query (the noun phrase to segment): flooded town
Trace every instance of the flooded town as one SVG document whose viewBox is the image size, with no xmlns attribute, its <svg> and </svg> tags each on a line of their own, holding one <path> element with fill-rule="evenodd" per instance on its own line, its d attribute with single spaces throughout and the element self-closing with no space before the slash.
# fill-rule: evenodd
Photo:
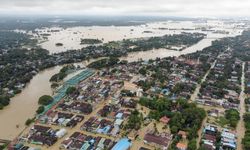
<svg viewBox="0 0 250 150">
<path fill-rule="evenodd" d="M 0 150 L 116 150 L 250 150 L 250 144 L 250 21 L 245 18 L 206 18 L 200 17 L 186 18 L 155 16 L 135 16 L 131 17 L 121 16 L 104 17 L 54 16 L 39 16 L 39 19 L 31 17 L 9 17 L 0 15 L 0 60 Z M 11 4 L 6 2 L 6 6 Z M 45 4 L 50 2 L 40 2 Z"/>
</svg>

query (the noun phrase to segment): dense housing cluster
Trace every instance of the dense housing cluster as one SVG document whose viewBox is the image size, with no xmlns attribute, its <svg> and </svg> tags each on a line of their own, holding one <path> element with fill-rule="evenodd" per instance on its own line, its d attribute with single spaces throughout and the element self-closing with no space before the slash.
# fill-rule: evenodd
<svg viewBox="0 0 250 150">
<path fill-rule="evenodd" d="M 203 39 L 205 35 L 200 33 L 187 33 L 177 34 L 169 36 L 156 37 L 147 39 L 148 38 L 142 38 L 131 40 L 122 41 L 106 43 L 99 45 L 94 46 L 92 45 L 86 47 L 79 50 L 73 50 L 65 52 L 55 54 L 51 54 L 46 50 L 36 46 L 38 40 L 33 40 L 30 36 L 22 33 L 18 33 L 11 31 L 0 31 L 0 43 L 2 43 L 0 49 L 0 71 L 2 72 L 0 76 L 0 95 L 7 99 L 12 96 L 19 93 L 32 78 L 35 75 L 40 71 L 47 68 L 62 64 L 66 64 L 70 63 L 79 62 L 92 58 L 117 56 L 126 56 L 128 52 L 135 51 L 149 50 L 153 48 L 157 48 L 164 47 L 169 45 L 173 45 L 180 44 L 186 47 L 194 44 Z M 55 75 L 51 79 L 51 81 L 62 80 L 66 76 L 65 72 L 61 72 Z M 7 102 L 5 103 L 0 103 L 0 107 L 1 109 L 9 103 Z M 145 42 L 150 44 L 148 45 L 141 44 Z M 136 48 L 131 48 L 131 45 L 134 45 Z"/>
<path fill-rule="evenodd" d="M 241 116 L 244 112 L 240 106 L 244 100 L 244 87 L 246 87 L 245 92 L 248 92 L 248 83 L 249 63 L 247 62 L 248 56 L 244 56 L 240 57 L 243 53 L 247 55 L 245 51 L 240 54 L 236 47 L 238 42 L 247 43 L 244 39 L 249 37 L 249 32 L 245 32 L 242 36 L 231 38 L 227 38 L 212 42 L 212 46 L 206 48 L 202 51 L 183 56 L 177 57 L 135 62 L 130 63 L 114 58 L 105 58 L 92 63 L 88 66 L 97 69 L 95 74 L 91 75 L 88 79 L 79 81 L 74 87 L 68 87 L 65 94 L 46 111 L 37 116 L 35 123 L 25 132 L 18 138 L 16 143 L 35 144 L 39 147 L 43 148 L 47 146 L 52 149 L 58 148 L 57 141 L 62 149 L 96 149 L 100 150 L 109 149 L 113 150 L 146 149 L 193 150 L 199 147 L 206 150 L 227 149 L 236 150 L 239 143 L 237 141 L 241 128 L 237 126 Z M 148 44 L 165 44 L 169 42 L 166 37 L 143 39 L 136 41 L 126 41 L 115 43 L 115 47 L 96 46 L 87 47 L 86 55 L 99 57 L 109 50 L 109 55 L 118 49 L 122 51 L 124 47 L 128 47 L 135 46 L 144 49 L 141 43 L 149 42 Z M 246 129 L 246 133 L 242 143 L 246 149 L 249 148 L 249 113 L 245 113 L 244 117 Z M 72 58 L 83 59 L 82 52 L 79 51 L 67 57 L 72 52 L 67 52 L 53 56 L 61 59 Z M 182 40 L 180 38 L 187 34 L 174 38 L 177 42 Z M 194 34 L 195 41 L 201 37 Z M 249 105 L 249 98 L 244 101 Z M 153 49 L 155 47 L 151 45 L 146 45 Z M 246 79 L 244 82 L 244 73 Z"/>
<path fill-rule="evenodd" d="M 214 68 L 213 68 L 208 76 L 206 81 L 202 84 L 201 92 L 197 101 L 202 104 L 213 106 L 221 106 L 228 109 L 229 108 L 233 108 L 237 109 L 238 108 L 239 100 L 239 95 L 241 91 L 241 86 L 240 88 L 241 83 L 242 67 L 242 61 L 232 57 L 232 52 L 229 50 L 220 55 L 215 64 Z"/>
</svg>

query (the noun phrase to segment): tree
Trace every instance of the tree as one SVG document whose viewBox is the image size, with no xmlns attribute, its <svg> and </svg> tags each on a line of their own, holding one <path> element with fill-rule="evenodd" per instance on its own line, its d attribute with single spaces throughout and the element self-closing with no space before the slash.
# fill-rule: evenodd
<svg viewBox="0 0 250 150">
<path fill-rule="evenodd" d="M 48 95 L 44 95 L 40 97 L 38 102 L 40 105 L 44 105 L 45 106 L 51 104 L 53 101 L 54 100 L 53 97 L 52 97 Z"/>
<path fill-rule="evenodd" d="M 28 118 L 25 123 L 26 126 L 28 126 L 33 122 L 35 118 L 29 119 L 31 118 Z"/>
<path fill-rule="evenodd" d="M 176 126 L 172 126 L 171 129 L 171 133 L 172 133 L 176 134 L 178 131 L 178 127 Z"/>
<path fill-rule="evenodd" d="M 2 107 L 9 105 L 10 99 L 9 97 L 5 96 L 0 96 L 0 110 L 2 105 Z"/>
<path fill-rule="evenodd" d="M 196 150 L 197 149 L 196 144 L 197 143 L 195 139 L 192 139 L 188 144 L 188 150 Z"/>
<path fill-rule="evenodd" d="M 130 129 L 134 129 L 139 130 L 141 126 L 143 118 L 141 113 L 140 113 L 136 110 L 134 110 L 129 117 L 128 120 L 127 125 L 126 123 L 125 128 Z"/>
<path fill-rule="evenodd" d="M 39 106 L 36 112 L 38 114 L 42 114 L 40 113 L 44 112 L 45 109 L 44 106 Z"/>
<path fill-rule="evenodd" d="M 68 87 L 67 91 L 66 89 L 66 94 L 68 95 L 72 94 L 77 90 L 76 87 Z"/>
<path fill-rule="evenodd" d="M 239 112 L 235 109 L 228 109 L 230 110 L 226 110 L 225 113 L 225 118 L 229 120 L 230 126 L 234 128 L 236 127 L 238 122 L 240 118 Z"/>
<path fill-rule="evenodd" d="M 3 150 L 8 147 L 6 146 L 9 144 L 2 144 L 4 145 L 0 145 L 0 150 Z"/>
<path fill-rule="evenodd" d="M 147 71 L 145 67 L 144 67 L 140 69 L 139 68 L 139 73 L 143 75 L 146 75 Z"/>
</svg>

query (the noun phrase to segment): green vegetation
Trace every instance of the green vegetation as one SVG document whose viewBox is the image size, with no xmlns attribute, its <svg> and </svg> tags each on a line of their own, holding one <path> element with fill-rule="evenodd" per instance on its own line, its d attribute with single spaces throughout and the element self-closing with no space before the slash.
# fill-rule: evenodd
<svg viewBox="0 0 250 150">
<path fill-rule="evenodd" d="M 77 91 L 76 87 L 68 87 L 67 91 L 66 89 L 66 94 L 68 95 L 72 94 Z"/>
<path fill-rule="evenodd" d="M 37 114 L 41 114 L 43 111 L 44 113 L 45 107 L 43 106 L 39 106 L 37 110 L 36 111 Z"/>
<path fill-rule="evenodd" d="M 155 85 L 155 82 L 153 81 L 144 80 L 146 81 L 142 80 L 141 80 L 138 82 L 138 86 L 142 87 L 143 90 L 146 91 L 151 88 L 151 87 Z"/>
<path fill-rule="evenodd" d="M 64 79 L 67 75 L 69 71 L 75 69 L 75 66 L 73 65 L 66 65 L 68 66 L 64 66 L 60 71 L 60 72 L 54 75 L 50 78 L 50 82 L 58 82 Z"/>
<path fill-rule="evenodd" d="M 143 68 L 140 68 L 139 71 L 140 74 L 145 75 L 147 74 L 147 70 L 144 66 Z"/>
<path fill-rule="evenodd" d="M 136 94 L 135 93 L 130 91 L 131 90 L 127 90 L 123 89 L 122 91 L 121 89 L 121 95 L 123 96 L 134 97 Z"/>
<path fill-rule="evenodd" d="M 150 118 L 157 120 L 164 116 L 167 116 L 171 118 L 169 125 L 170 125 L 170 129 L 173 134 L 176 134 L 179 130 L 183 130 L 188 132 L 188 139 L 191 140 L 197 137 L 197 132 L 201 127 L 202 122 L 206 115 L 205 109 L 199 108 L 193 103 L 188 103 L 186 100 L 180 99 L 175 102 L 169 100 L 165 98 L 154 99 L 142 98 L 139 101 L 140 104 L 147 107 L 151 109 L 151 111 L 149 115 Z"/>
<path fill-rule="evenodd" d="M 171 91 L 172 93 L 177 94 L 182 93 L 180 92 L 184 91 L 185 88 L 187 88 L 185 84 L 186 83 L 177 83 Z M 187 89 L 191 92 L 195 90 L 195 86 L 191 86 L 193 87 L 187 87 L 190 89 Z"/>
<path fill-rule="evenodd" d="M 132 129 L 139 130 L 141 126 L 143 119 L 142 114 L 140 113 L 136 110 L 134 110 L 129 117 L 128 120 L 127 124 L 125 125 L 125 129 Z"/>
<path fill-rule="evenodd" d="M 101 44 L 102 42 L 102 40 L 96 39 L 81 39 L 81 45 L 88 44 L 88 45 L 93 44 Z"/>
<path fill-rule="evenodd" d="M 40 105 L 36 111 L 37 114 L 41 114 L 40 113 L 44 112 L 45 108 L 45 106 L 46 106 L 52 103 L 54 99 L 52 99 L 54 98 L 48 95 L 44 95 L 40 97 L 38 101 L 39 106 Z M 27 119 L 28 123 L 30 120 L 28 121 Z"/>
<path fill-rule="evenodd" d="M 2 144 L 4 145 L 0 145 L 0 150 L 2 150 L 6 149 L 8 144 Z"/>
<path fill-rule="evenodd" d="M 2 107 L 9 105 L 10 101 L 10 98 L 6 96 L 0 96 L 0 110 L 4 108 Z"/>
<path fill-rule="evenodd" d="M 244 116 L 245 126 L 246 130 L 245 135 L 242 141 L 242 143 L 244 147 L 245 150 L 246 150 L 250 149 L 250 113 L 246 113 Z"/>
<path fill-rule="evenodd" d="M 111 67 L 115 65 L 119 62 L 119 59 L 115 57 L 109 57 L 111 58 L 106 58 L 98 60 L 89 64 L 88 67 L 96 69 L 99 69 L 107 67 Z"/>
<path fill-rule="evenodd" d="M 224 127 L 229 124 L 229 120 L 224 117 L 221 116 L 218 118 L 219 119 L 215 121 L 221 126 Z"/>
<path fill-rule="evenodd" d="M 250 105 L 250 98 L 246 98 L 245 100 L 245 104 Z"/>
<path fill-rule="evenodd" d="M 192 139 L 188 144 L 188 150 L 197 150 L 197 148 L 196 143 L 197 143 L 196 139 Z"/>
<path fill-rule="evenodd" d="M 52 83 L 51 86 L 52 89 L 54 89 L 58 87 L 60 85 L 57 83 Z"/>
<path fill-rule="evenodd" d="M 233 39 L 235 41 L 231 43 L 230 43 L 233 48 L 235 49 L 234 52 L 234 56 L 238 57 L 239 58 L 244 61 L 250 61 L 250 55 L 249 50 L 250 52 L 250 47 L 248 43 L 250 42 L 250 32 L 249 30 L 245 30 L 242 34 L 241 36 L 238 36 Z"/>
<path fill-rule="evenodd" d="M 194 33 L 192 34 L 183 32 L 182 34 L 166 35 L 158 37 L 142 38 L 135 40 L 129 40 L 131 39 L 123 40 L 122 42 L 123 46 L 128 47 L 129 49 L 129 51 L 144 51 L 154 49 L 164 48 L 168 48 L 171 46 L 175 46 L 184 45 L 189 46 L 193 44 L 198 42 L 203 39 L 205 35 L 203 34 L 198 33 Z M 134 48 L 131 48 L 132 47 Z"/>
<path fill-rule="evenodd" d="M 31 119 L 29 118 L 26 120 L 25 125 L 28 126 L 32 123 L 34 122 L 35 118 L 35 117 Z"/>
<path fill-rule="evenodd" d="M 239 112 L 237 110 L 233 109 L 228 109 L 230 110 L 226 110 L 225 113 L 225 117 L 228 121 L 231 127 L 235 128 L 236 127 L 238 122 L 240 119 Z"/>
<path fill-rule="evenodd" d="M 176 135 L 172 141 L 172 142 L 169 148 L 167 149 L 170 150 L 177 150 L 176 145 L 181 139 L 181 136 L 180 135 Z"/>
<path fill-rule="evenodd" d="M 0 100 L 0 109 L 9 104 L 9 99 L 6 97 L 11 97 L 21 92 L 23 86 L 31 80 L 34 74 L 35 74 L 39 71 L 54 65 L 50 56 L 48 51 L 35 46 L 37 41 L 38 40 L 31 39 L 29 35 L 10 31 L 0 31 L 0 67 L 0 96 L 5 98 Z M 31 49 L 23 48 L 24 47 L 32 47 Z"/>
<path fill-rule="evenodd" d="M 40 97 L 38 102 L 40 105 L 44 105 L 45 106 L 51 104 L 53 101 L 53 97 L 52 97 L 48 95 L 44 95 Z"/>
</svg>

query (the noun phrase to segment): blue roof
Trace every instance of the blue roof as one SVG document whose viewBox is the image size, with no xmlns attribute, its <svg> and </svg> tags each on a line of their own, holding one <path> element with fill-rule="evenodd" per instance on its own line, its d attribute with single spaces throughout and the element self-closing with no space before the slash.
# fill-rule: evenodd
<svg viewBox="0 0 250 150">
<path fill-rule="evenodd" d="M 97 129 L 98 134 L 99 133 L 102 133 L 107 134 L 111 127 L 112 126 L 108 125 L 103 128 L 101 128 Z"/>
<path fill-rule="evenodd" d="M 123 114 L 124 113 L 118 113 L 116 116 L 116 118 L 122 118 Z"/>
<path fill-rule="evenodd" d="M 250 87 L 250 81 L 247 85 L 247 87 Z"/>
<path fill-rule="evenodd" d="M 114 150 L 128 150 L 131 145 L 131 142 L 128 140 L 130 139 L 124 138 L 120 140 L 116 143 L 116 145 L 111 149 Z"/>
<path fill-rule="evenodd" d="M 164 94 L 169 94 L 170 92 L 170 90 L 168 89 L 162 89 L 161 93 L 162 92 Z"/>
</svg>

